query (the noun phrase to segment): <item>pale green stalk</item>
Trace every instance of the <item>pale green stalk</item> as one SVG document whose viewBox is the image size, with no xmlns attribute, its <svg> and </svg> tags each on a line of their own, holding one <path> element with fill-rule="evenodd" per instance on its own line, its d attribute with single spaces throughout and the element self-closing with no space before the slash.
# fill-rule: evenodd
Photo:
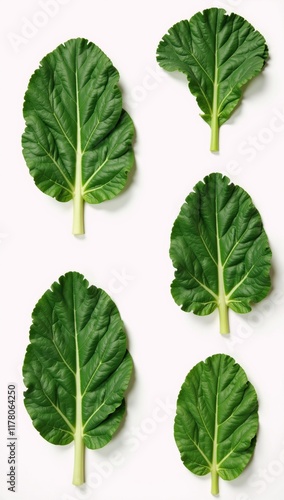
<svg viewBox="0 0 284 500">
<path fill-rule="evenodd" d="M 214 495 L 218 495 L 219 493 L 219 477 L 216 469 L 215 468 L 211 470 L 211 494 Z"/>
</svg>

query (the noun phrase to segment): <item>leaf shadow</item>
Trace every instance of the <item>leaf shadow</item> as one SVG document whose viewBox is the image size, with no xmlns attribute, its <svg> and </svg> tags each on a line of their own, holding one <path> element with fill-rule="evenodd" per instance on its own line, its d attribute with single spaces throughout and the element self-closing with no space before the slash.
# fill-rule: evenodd
<svg viewBox="0 0 284 500">
<path fill-rule="evenodd" d="M 126 332 L 127 345 L 127 349 L 130 355 L 131 355 L 132 363 L 132 372 L 129 384 L 125 392 L 125 399 L 130 394 L 134 387 L 136 382 L 136 373 L 134 361 L 131 354 L 130 342 L 129 337 L 126 327 L 124 323 L 125 332 Z"/>
<path fill-rule="evenodd" d="M 269 292 L 267 295 L 268 298 L 274 290 L 274 285 L 275 279 L 278 275 L 280 271 L 280 269 L 277 270 L 274 262 L 273 261 L 273 253 L 272 255 L 272 259 L 270 271 L 271 287 Z"/>
</svg>

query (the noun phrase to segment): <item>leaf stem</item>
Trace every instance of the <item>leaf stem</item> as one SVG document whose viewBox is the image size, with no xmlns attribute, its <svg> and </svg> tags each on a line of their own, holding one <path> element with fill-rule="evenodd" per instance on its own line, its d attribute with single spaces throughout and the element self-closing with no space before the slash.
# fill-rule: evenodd
<svg viewBox="0 0 284 500">
<path fill-rule="evenodd" d="M 211 122 L 211 139 L 210 150 L 211 152 L 215 152 L 219 151 L 219 123 L 218 116 L 217 112 L 213 112 L 213 114 Z"/>
<path fill-rule="evenodd" d="M 82 485 L 85 481 L 85 447 L 81 433 L 81 427 L 77 426 L 76 429 L 74 441 L 75 448 L 74 463 L 73 480 L 73 484 L 77 486 Z"/>
<path fill-rule="evenodd" d="M 218 495 L 219 493 L 219 477 L 216 468 L 213 468 L 211 471 L 211 494 L 214 495 Z"/>
<path fill-rule="evenodd" d="M 75 193 L 73 199 L 73 234 L 76 235 L 80 235 L 84 234 L 85 230 L 84 229 L 84 202 L 83 198 L 81 194 L 81 190 L 75 190 Z"/>
<path fill-rule="evenodd" d="M 229 328 L 229 324 L 228 307 L 225 302 L 225 301 L 221 300 L 223 301 L 219 302 L 219 308 L 220 328 L 220 333 L 223 334 L 227 334 L 230 332 Z"/>
</svg>

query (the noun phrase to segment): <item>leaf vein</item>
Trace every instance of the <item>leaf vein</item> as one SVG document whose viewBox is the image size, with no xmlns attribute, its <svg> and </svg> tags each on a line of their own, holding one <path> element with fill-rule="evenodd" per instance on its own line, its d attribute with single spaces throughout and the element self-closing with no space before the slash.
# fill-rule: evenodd
<svg viewBox="0 0 284 500">
<path fill-rule="evenodd" d="M 54 329 L 52 329 L 53 341 L 54 346 L 56 349 L 63 362 L 73 375 L 76 376 L 76 373 L 74 371 L 67 362 L 61 352 L 57 345 L 57 344 L 54 338 Z"/>
<path fill-rule="evenodd" d="M 194 440 L 186 430 L 186 434 L 189 439 L 194 445 L 199 452 L 203 457 L 209 466 L 210 470 L 212 465 L 212 464 L 206 455 L 195 440 Z"/>
<path fill-rule="evenodd" d="M 55 112 L 53 114 L 62 132 L 64 136 L 71 146 L 76 153 L 76 148 L 73 144 L 69 137 L 65 131 L 60 121 Z"/>
<path fill-rule="evenodd" d="M 240 282 L 239 282 L 234 286 L 226 297 L 227 299 L 228 300 L 233 293 L 241 286 L 248 277 L 251 272 L 254 268 L 256 264 L 253 264 L 249 270 L 245 275 Z"/>
<path fill-rule="evenodd" d="M 46 154 L 52 161 L 57 168 L 64 179 L 68 185 L 70 189 L 69 191 L 65 186 L 61 186 L 68 191 L 73 194 L 73 186 L 60 166 L 56 160 L 46 149 L 39 141 L 38 144 L 43 150 Z"/>
<path fill-rule="evenodd" d="M 101 164 L 93 173 L 86 182 L 83 186 L 82 188 L 83 190 L 83 194 L 86 194 L 92 191 L 92 189 L 87 191 L 85 191 L 85 189 L 90 183 L 93 179 L 105 165 L 108 161 L 109 159 L 108 155 L 106 158 Z"/>
<path fill-rule="evenodd" d="M 200 228 L 199 226 L 199 235 L 207 252 L 211 258 L 213 262 L 216 266 L 217 268 L 218 266 L 218 264 L 213 256 L 206 243 L 201 233 Z"/>
</svg>

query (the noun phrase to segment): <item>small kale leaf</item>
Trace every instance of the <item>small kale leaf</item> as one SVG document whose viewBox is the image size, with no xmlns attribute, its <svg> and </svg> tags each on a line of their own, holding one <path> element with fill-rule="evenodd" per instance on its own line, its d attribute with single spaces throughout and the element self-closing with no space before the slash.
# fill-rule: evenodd
<svg viewBox="0 0 284 500">
<path fill-rule="evenodd" d="M 249 381 L 243 369 L 230 356 L 223 354 L 216 354 L 197 364 L 188 374 L 181 388 L 177 402 L 177 409 L 174 427 L 174 436 L 184 464 L 190 471 L 199 476 L 211 474 L 211 493 L 215 495 L 219 494 L 219 477 L 225 480 L 233 480 L 241 474 L 251 458 L 255 447 L 258 427 L 258 403 L 256 391 Z"/>
<path fill-rule="evenodd" d="M 31 77 L 25 96 L 23 112 L 26 124 L 22 140 L 24 158 L 37 187 L 46 194 L 62 202 L 73 200 L 73 234 L 84 234 L 84 203 L 97 204 L 111 199 L 120 193 L 126 184 L 128 174 L 134 163 L 132 144 L 134 133 L 133 123 L 129 115 L 122 108 L 122 96 L 118 86 L 119 74 L 107 56 L 95 44 L 84 39 L 79 38 L 69 40 L 44 57 L 39 67 Z"/>
<path fill-rule="evenodd" d="M 190 20 L 183 20 L 175 24 L 163 38 L 160 43 L 157 50 L 157 59 L 161 67 L 169 71 L 180 71 L 187 76 L 190 91 L 196 98 L 199 106 L 203 113 L 202 118 L 211 126 L 211 151 L 219 151 L 219 127 L 226 122 L 240 101 L 244 85 L 261 72 L 268 57 L 268 48 L 262 35 L 247 21 L 242 17 L 234 13 L 227 15 L 223 8 L 211 8 L 195 14 Z"/>
<path fill-rule="evenodd" d="M 112 300 L 103 290 L 89 285 L 88 281 L 78 272 L 70 272 L 62 276 L 46 291 L 36 305 L 32 315 L 33 320 L 30 330 L 30 342 L 27 348 L 23 366 L 24 383 L 27 388 L 24 395 L 24 403 L 35 427 L 46 440 L 53 444 L 64 445 L 74 442 L 75 451 L 73 484 L 80 485 L 85 481 L 84 462 L 85 448 L 96 449 L 106 445 L 117 430 L 125 413 L 124 394 L 128 386 L 132 372 L 132 360 L 128 351 L 125 330 L 118 309 Z"/>
<path fill-rule="evenodd" d="M 220 320 L 220 333 L 229 333 L 228 307 L 237 313 L 248 313 L 251 309 L 251 304 L 259 302 L 267 296 L 271 288 L 270 272 L 272 255 L 267 236 L 259 213 L 247 192 L 239 186 L 235 185 L 225 176 L 219 173 L 212 173 L 196 184 L 192 193 L 187 197 L 173 226 L 171 237 L 170 255 L 176 271 L 174 280 L 171 287 L 172 295 L 177 304 L 185 311 L 192 311 L 198 315 L 208 315 L 218 308 Z"/>
</svg>

